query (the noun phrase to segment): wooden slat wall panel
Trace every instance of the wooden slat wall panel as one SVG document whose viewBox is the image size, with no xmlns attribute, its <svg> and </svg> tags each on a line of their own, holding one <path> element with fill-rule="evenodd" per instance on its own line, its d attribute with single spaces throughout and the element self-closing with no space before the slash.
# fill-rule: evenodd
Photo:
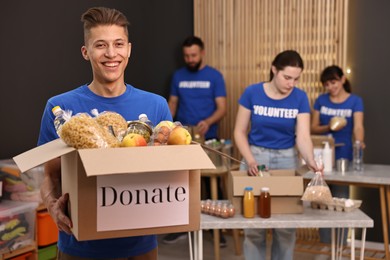
<svg viewBox="0 0 390 260">
<path fill-rule="evenodd" d="M 324 67 L 335 63 L 345 68 L 346 60 L 347 18 L 348 0 L 194 0 L 194 34 L 204 39 L 206 51 L 206 62 L 220 70 L 225 78 L 228 95 L 228 114 L 220 125 L 220 137 L 232 140 L 235 119 L 238 106 L 238 100 L 245 87 L 253 83 L 269 80 L 270 65 L 274 56 L 282 50 L 291 49 L 297 50 L 303 58 L 305 63 L 305 68 L 298 86 L 307 92 L 311 103 L 324 91 L 319 81 L 319 74 Z"/>
</svg>

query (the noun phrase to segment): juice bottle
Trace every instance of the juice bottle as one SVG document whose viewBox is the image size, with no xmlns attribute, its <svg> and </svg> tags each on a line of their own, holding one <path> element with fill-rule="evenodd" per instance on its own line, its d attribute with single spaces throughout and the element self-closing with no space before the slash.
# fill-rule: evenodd
<svg viewBox="0 0 390 260">
<path fill-rule="evenodd" d="M 245 187 L 244 191 L 243 206 L 243 214 L 245 218 L 253 218 L 255 215 L 255 201 L 252 187 Z"/>
<path fill-rule="evenodd" d="M 263 187 L 262 189 L 261 187 L 261 192 L 258 201 L 258 213 L 261 218 L 270 218 L 271 214 L 271 199 L 268 187 Z"/>
</svg>

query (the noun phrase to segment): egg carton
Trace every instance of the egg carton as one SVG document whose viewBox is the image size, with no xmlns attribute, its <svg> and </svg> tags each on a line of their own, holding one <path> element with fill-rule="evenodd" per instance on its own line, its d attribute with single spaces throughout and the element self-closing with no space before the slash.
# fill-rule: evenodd
<svg viewBox="0 0 390 260">
<path fill-rule="evenodd" d="M 311 207 L 314 209 L 318 209 L 334 211 L 345 212 L 350 212 L 354 210 L 355 209 L 360 208 L 362 201 L 360 200 L 356 200 L 341 198 L 333 197 L 333 201 L 331 203 L 327 203 L 311 202 Z"/>
</svg>

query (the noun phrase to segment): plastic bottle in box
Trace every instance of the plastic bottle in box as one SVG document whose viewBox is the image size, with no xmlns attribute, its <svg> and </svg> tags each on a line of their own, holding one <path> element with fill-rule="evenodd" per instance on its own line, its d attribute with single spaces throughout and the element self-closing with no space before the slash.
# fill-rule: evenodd
<svg viewBox="0 0 390 260">
<path fill-rule="evenodd" d="M 60 106 L 56 106 L 52 108 L 52 113 L 53 113 L 55 117 L 54 121 L 54 125 L 57 133 L 58 135 L 60 131 L 62 126 L 66 121 L 64 117 L 64 112 L 61 108 Z"/>
</svg>

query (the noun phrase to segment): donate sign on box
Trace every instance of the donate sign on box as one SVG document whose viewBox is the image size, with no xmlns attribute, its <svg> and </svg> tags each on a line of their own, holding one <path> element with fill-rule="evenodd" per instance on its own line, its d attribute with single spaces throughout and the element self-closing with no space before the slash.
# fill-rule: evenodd
<svg viewBox="0 0 390 260">
<path fill-rule="evenodd" d="M 149 173 L 126 175 L 120 175 L 115 178 L 111 176 L 97 176 L 97 231 L 117 230 L 128 229 L 158 227 L 180 225 L 187 225 L 189 222 L 189 181 L 187 171 L 174 171 L 176 172 L 153 173 Z M 145 179 L 151 180 L 145 184 Z"/>
</svg>

